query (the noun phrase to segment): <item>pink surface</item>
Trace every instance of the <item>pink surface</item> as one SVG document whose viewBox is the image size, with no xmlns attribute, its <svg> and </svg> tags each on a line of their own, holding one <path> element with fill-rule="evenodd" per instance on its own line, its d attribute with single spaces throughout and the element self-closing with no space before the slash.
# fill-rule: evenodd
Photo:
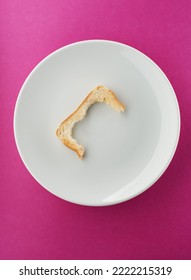
<svg viewBox="0 0 191 280">
<path fill-rule="evenodd" d="M 191 1 L 182 0 L 165 1 L 139 0 L 134 1 L 122 0 L 40 0 L 27 1 L 23 0 L 9 0 L 0 2 L 0 114 L 0 127 L 1 131 L 0 148 L 0 259 L 191 259 L 191 173 L 190 169 L 191 159 L 191 19 Z M 153 187 L 137 197 L 127 202 L 114 206 L 97 208 L 78 206 L 62 200 L 49 193 L 35 181 L 27 171 L 20 158 L 15 145 L 13 133 L 13 113 L 16 100 L 22 84 L 34 66 L 47 55 L 58 48 L 77 41 L 96 38 L 115 40 L 137 48 L 153 59 L 164 71 L 174 87 L 180 106 L 182 122 L 181 135 L 179 145 L 173 161 L 165 173 Z"/>
</svg>

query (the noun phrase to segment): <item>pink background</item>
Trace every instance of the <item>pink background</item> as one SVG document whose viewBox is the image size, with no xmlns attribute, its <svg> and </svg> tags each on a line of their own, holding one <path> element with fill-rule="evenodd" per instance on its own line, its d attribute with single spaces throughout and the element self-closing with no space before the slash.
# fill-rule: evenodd
<svg viewBox="0 0 191 280">
<path fill-rule="evenodd" d="M 191 13 L 191 1 L 181 0 L 166 1 L 144 0 L 129 1 L 121 0 L 32 0 L 9 0 L 0 2 L 0 129 L 1 133 L 0 144 L 0 259 L 191 259 L 191 129 Z M 15 145 L 13 133 L 13 113 L 16 100 L 22 84 L 34 66 L 50 53 L 58 48 L 77 41 L 96 38 L 113 40 L 121 42 L 137 48 L 153 59 L 164 71 L 174 87 L 180 106 L 182 122 L 181 135 L 179 145 L 173 161 L 165 173 L 153 187 L 137 197 L 127 202 L 115 206 L 95 208 L 75 205 L 60 199 L 49 193 L 35 181 L 27 171 L 20 158 Z"/>
</svg>

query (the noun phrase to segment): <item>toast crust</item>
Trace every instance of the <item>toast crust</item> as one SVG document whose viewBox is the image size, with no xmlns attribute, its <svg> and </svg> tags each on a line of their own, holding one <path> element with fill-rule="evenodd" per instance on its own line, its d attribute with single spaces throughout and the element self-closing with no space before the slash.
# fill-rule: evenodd
<svg viewBox="0 0 191 280">
<path fill-rule="evenodd" d="M 72 137 L 72 130 L 75 124 L 80 121 L 84 118 L 90 106 L 97 102 L 103 102 L 112 107 L 115 111 L 120 112 L 124 112 L 125 108 L 125 106 L 119 101 L 114 92 L 107 88 L 103 86 L 98 86 L 90 92 L 84 100 L 71 115 L 70 115 L 61 123 L 56 131 L 56 133 L 57 137 L 61 140 L 64 145 L 76 152 L 79 158 L 82 159 L 84 155 L 85 151 L 83 146 L 78 144 L 76 140 Z"/>
</svg>

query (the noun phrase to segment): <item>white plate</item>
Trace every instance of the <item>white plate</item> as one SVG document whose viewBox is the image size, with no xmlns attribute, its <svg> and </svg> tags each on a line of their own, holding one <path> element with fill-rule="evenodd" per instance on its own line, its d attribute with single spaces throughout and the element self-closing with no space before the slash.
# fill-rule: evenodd
<svg viewBox="0 0 191 280">
<path fill-rule="evenodd" d="M 42 61 L 32 72 L 26 80 L 19 94 L 15 109 L 14 122 L 14 130 L 16 142 L 21 158 L 29 171 L 38 182 L 49 191 L 62 199 L 79 204 L 98 206 L 115 204 L 132 198 L 149 188 L 162 174 L 169 164 L 173 156 L 178 142 L 180 127 L 180 117 L 178 104 L 172 86 L 164 74 L 156 64 L 145 55 L 131 47 L 119 43 L 102 40 L 93 40 L 76 43 L 57 50 Z M 117 113 L 105 104 L 96 104 L 91 107 L 85 119 L 75 126 L 75 138 L 86 148 L 86 156 L 83 160 L 79 160 L 76 154 L 71 150 L 64 146 L 56 136 L 55 132 L 60 122 L 73 112 L 91 90 L 98 85 L 103 85 L 113 90 L 117 95 L 119 99 L 126 107 L 125 113 Z"/>
</svg>

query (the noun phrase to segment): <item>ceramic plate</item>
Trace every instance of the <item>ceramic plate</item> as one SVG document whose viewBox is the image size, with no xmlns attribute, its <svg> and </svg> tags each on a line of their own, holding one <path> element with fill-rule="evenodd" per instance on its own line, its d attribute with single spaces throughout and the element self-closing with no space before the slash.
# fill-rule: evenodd
<svg viewBox="0 0 191 280">
<path fill-rule="evenodd" d="M 65 200 L 78 204 L 95 206 L 112 205 L 133 198 L 147 189 L 161 176 L 169 164 L 173 156 L 178 142 L 180 127 L 180 119 L 178 103 L 172 87 L 166 76 L 154 62 L 138 50 L 120 43 L 102 40 L 91 40 L 77 43 L 61 48 L 47 57 L 34 69 L 26 80 L 19 94 L 15 109 L 14 120 L 14 130 L 17 147 L 23 162 L 31 174 L 42 186 L 55 195 Z M 125 105 L 126 109 L 124 113 L 117 113 L 104 103 L 94 104 L 89 110 L 85 119 L 75 126 L 74 135 L 78 142 L 85 147 L 86 157 L 81 161 L 74 152 L 63 145 L 56 135 L 56 130 L 61 122 L 74 111 L 92 89 L 99 85 L 103 85 L 113 90 L 121 102 Z"/>
</svg>

